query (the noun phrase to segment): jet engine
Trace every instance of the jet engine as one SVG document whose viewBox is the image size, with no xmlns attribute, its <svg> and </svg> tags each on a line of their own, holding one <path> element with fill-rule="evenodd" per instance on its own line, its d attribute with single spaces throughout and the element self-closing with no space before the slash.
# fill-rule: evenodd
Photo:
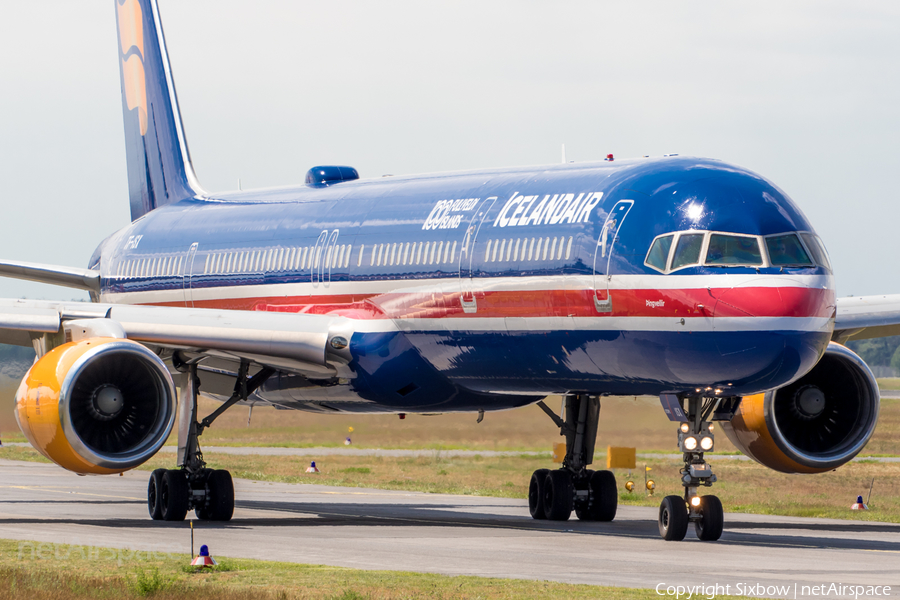
<svg viewBox="0 0 900 600">
<path fill-rule="evenodd" d="M 873 433 L 879 412 L 880 396 L 876 381 L 871 371 L 860 357 L 842 345 L 832 342 L 821 359 L 811 371 L 790 385 L 765 393 L 743 398 L 731 423 L 721 423 L 728 437 L 743 453 L 769 468 L 786 473 L 819 473 L 834 469 L 848 462 L 862 450 Z"/>
<path fill-rule="evenodd" d="M 47 458 L 67 469 L 82 474 L 109 474 L 125 471 L 144 463 L 162 447 L 171 432 L 175 417 L 175 390 L 170 373 L 159 357 L 141 344 L 125 339 L 95 337 L 65 344 L 53 349 L 35 362 L 21 383 L 16 396 L 16 416 L 20 429 L 32 445 Z"/>
</svg>

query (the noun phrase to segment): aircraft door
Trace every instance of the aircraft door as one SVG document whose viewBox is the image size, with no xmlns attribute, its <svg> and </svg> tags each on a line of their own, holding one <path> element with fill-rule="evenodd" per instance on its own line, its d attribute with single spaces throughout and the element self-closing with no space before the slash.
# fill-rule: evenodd
<svg viewBox="0 0 900 600">
<path fill-rule="evenodd" d="M 193 263 L 196 255 L 199 244 L 195 242 L 189 247 L 182 271 L 182 278 L 185 307 L 193 307 L 193 298 L 191 286 L 194 267 Z"/>
<path fill-rule="evenodd" d="M 325 287 L 330 287 L 331 274 L 336 258 L 334 255 L 337 249 L 336 242 L 339 234 L 339 230 L 335 229 L 328 238 L 324 253 L 324 258 L 320 266 L 319 277 Z"/>
<path fill-rule="evenodd" d="M 477 313 L 477 302 L 475 296 L 473 277 L 475 253 L 475 248 L 478 234 L 486 217 L 496 200 L 497 196 L 492 196 L 481 202 L 476 209 L 471 217 L 463 237 L 460 253 L 459 273 L 461 305 L 465 313 Z"/>
<path fill-rule="evenodd" d="M 310 269 L 311 275 L 311 282 L 315 288 L 321 282 L 324 270 L 324 252 L 328 236 L 328 230 L 323 230 L 320 234 L 316 242 L 310 261 L 312 265 Z"/>
<path fill-rule="evenodd" d="M 614 250 L 614 245 L 626 216 L 634 204 L 634 200 L 621 200 L 615 204 L 607 216 L 599 237 L 594 259 L 593 274 L 594 300 L 595 307 L 598 313 L 612 313 L 612 301 L 609 291 L 612 275 L 610 271 L 612 254 Z"/>
</svg>

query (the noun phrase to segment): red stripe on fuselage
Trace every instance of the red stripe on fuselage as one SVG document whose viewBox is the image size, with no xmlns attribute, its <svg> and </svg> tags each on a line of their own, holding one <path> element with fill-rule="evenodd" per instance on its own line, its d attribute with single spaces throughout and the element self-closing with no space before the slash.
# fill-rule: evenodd
<svg viewBox="0 0 900 600">
<path fill-rule="evenodd" d="M 834 291 L 830 289 L 795 287 L 740 287 L 734 288 L 668 289 L 643 289 L 611 290 L 612 312 L 599 314 L 595 307 L 593 290 L 536 290 L 475 292 L 477 313 L 466 313 L 462 310 L 459 293 L 396 292 L 368 295 L 319 295 L 197 300 L 193 302 L 194 307 L 239 310 L 290 312 L 310 314 L 334 314 L 362 320 L 375 319 L 530 317 L 700 317 L 705 316 L 728 317 L 813 317 L 828 318 L 833 316 L 835 303 Z M 160 303 L 169 306 L 181 306 L 181 303 Z"/>
</svg>

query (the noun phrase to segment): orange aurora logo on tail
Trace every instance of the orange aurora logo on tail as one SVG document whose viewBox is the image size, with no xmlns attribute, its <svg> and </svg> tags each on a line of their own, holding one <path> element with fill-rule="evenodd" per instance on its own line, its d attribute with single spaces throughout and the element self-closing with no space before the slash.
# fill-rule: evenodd
<svg viewBox="0 0 900 600">
<path fill-rule="evenodd" d="M 142 136 L 146 134 L 148 122 L 147 100 L 144 61 L 143 17 L 141 8 L 137 0 L 117 0 L 117 18 L 118 24 L 124 89 L 126 104 L 129 110 L 138 110 L 140 132 Z"/>
</svg>

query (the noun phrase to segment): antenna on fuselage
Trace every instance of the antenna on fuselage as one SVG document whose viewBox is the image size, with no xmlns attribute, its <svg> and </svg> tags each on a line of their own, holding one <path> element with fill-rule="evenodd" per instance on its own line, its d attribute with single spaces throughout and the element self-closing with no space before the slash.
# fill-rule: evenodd
<svg viewBox="0 0 900 600">
<path fill-rule="evenodd" d="M 561 146 L 561 160 L 562 164 L 566 164 L 567 163 L 566 156 L 565 144 L 563 143 Z"/>
</svg>

